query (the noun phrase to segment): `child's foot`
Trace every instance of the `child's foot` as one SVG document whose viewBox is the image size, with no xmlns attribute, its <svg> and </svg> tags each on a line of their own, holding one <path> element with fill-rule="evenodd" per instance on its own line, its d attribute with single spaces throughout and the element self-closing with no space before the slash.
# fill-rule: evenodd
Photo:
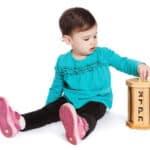
<svg viewBox="0 0 150 150">
<path fill-rule="evenodd" d="M 9 107 L 5 99 L 1 97 L 0 98 L 0 129 L 3 135 L 7 137 L 11 137 L 17 134 L 18 132 L 21 128 L 19 124 L 19 120 L 21 116 L 18 113 L 13 111 L 10 106 Z"/>
<path fill-rule="evenodd" d="M 59 111 L 60 120 L 61 120 L 64 126 L 66 134 L 66 136 L 69 142 L 73 144 L 78 144 L 81 139 L 85 136 L 89 128 L 87 121 L 83 118 L 79 116 L 76 112 L 76 111 L 72 105 L 68 103 L 66 103 L 62 105 Z"/>
</svg>

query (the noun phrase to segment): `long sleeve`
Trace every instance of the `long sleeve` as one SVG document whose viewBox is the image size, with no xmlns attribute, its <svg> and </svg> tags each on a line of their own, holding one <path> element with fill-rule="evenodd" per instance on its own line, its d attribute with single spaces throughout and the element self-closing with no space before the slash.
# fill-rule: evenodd
<svg viewBox="0 0 150 150">
<path fill-rule="evenodd" d="M 54 80 L 53 79 L 52 85 L 49 89 L 48 95 L 47 97 L 46 104 L 52 103 L 53 102 L 59 98 L 61 95 L 62 97 L 63 85 L 63 76 L 61 71 L 61 67 L 60 63 L 61 64 L 59 60 L 61 59 L 58 59 L 55 69 L 55 73 Z"/>
<path fill-rule="evenodd" d="M 113 51 L 107 48 L 105 48 L 102 53 L 104 54 L 102 54 L 105 60 L 106 62 L 107 60 L 108 65 L 109 65 L 115 68 L 120 71 L 131 75 L 138 76 L 138 74 L 137 70 L 138 66 L 141 62 L 133 59 L 130 59 L 126 57 L 121 57 L 121 56 L 117 54 Z"/>
</svg>

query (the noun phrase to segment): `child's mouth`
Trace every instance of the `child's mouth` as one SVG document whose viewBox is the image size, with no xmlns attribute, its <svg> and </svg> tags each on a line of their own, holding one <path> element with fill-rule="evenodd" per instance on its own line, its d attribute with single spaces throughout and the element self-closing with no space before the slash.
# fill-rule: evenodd
<svg viewBox="0 0 150 150">
<path fill-rule="evenodd" d="M 95 47 L 92 47 L 92 49 L 91 47 L 89 51 L 92 52 L 95 50 Z"/>
</svg>

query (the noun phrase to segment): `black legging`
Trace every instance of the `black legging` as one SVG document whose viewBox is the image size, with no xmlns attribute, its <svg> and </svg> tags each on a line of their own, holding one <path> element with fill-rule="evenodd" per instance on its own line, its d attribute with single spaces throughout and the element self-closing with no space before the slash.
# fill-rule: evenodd
<svg viewBox="0 0 150 150">
<path fill-rule="evenodd" d="M 24 131 L 40 127 L 50 123 L 55 122 L 60 120 L 59 117 L 59 110 L 60 106 L 67 102 L 67 101 L 64 97 L 60 97 L 59 99 L 54 102 L 47 105 L 40 109 L 29 113 L 23 114 L 22 115 L 25 119 L 26 125 L 24 130 L 21 131 Z M 86 136 L 95 128 L 97 120 L 101 118 L 105 114 L 106 110 L 106 106 L 104 104 L 96 102 L 89 102 L 82 107 L 78 109 L 76 109 L 77 113 L 78 114 L 82 117 L 84 117 L 88 123 L 89 127 L 89 129 L 86 135 Z"/>
</svg>

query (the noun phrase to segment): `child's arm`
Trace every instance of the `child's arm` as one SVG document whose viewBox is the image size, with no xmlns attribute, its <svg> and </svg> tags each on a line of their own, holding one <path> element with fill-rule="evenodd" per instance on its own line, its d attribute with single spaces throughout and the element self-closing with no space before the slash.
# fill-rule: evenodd
<svg viewBox="0 0 150 150">
<path fill-rule="evenodd" d="M 60 57 L 59 57 L 57 62 L 56 65 L 55 70 L 55 74 L 54 79 L 52 85 L 49 89 L 48 95 L 47 97 L 46 104 L 47 104 L 51 103 L 55 101 L 60 97 L 62 96 L 63 88 L 64 84 L 63 80 L 63 76 L 61 70 L 61 66 Z"/>
<path fill-rule="evenodd" d="M 46 104 L 52 103 L 53 102 L 58 99 L 58 98 L 62 96 L 63 85 L 63 81 L 61 75 L 60 75 L 56 73 L 55 74 L 55 75 L 52 85 L 49 89 L 48 96 L 47 97 Z"/>
<path fill-rule="evenodd" d="M 142 79 L 149 76 L 149 71 L 148 66 L 144 65 L 145 64 L 141 62 L 136 60 L 125 57 L 123 57 L 119 55 L 110 49 L 106 48 L 103 48 L 102 53 L 101 51 L 101 56 L 102 54 L 103 58 L 107 63 L 109 65 L 117 69 L 118 70 L 128 74 L 136 76 L 140 76 Z"/>
</svg>

